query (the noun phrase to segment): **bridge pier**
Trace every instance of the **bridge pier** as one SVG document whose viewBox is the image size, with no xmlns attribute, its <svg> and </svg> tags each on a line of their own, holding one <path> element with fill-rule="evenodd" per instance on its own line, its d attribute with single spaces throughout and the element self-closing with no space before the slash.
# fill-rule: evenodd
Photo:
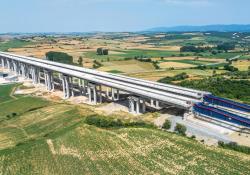
<svg viewBox="0 0 250 175">
<path fill-rule="evenodd" d="M 11 69 L 10 64 L 10 60 L 8 58 L 7 61 L 7 67 L 10 71 Z"/>
<path fill-rule="evenodd" d="M 88 96 L 89 102 L 94 104 L 101 103 L 102 103 L 102 89 L 101 85 L 97 85 L 93 83 L 88 83 L 88 88 L 87 86 Z"/>
<path fill-rule="evenodd" d="M 142 114 L 146 112 L 146 108 L 145 99 L 140 98 L 140 97 L 131 96 L 127 99 L 129 99 L 129 112 L 136 114 Z"/>
<path fill-rule="evenodd" d="M 150 105 L 152 108 L 161 109 L 159 101 L 151 99 L 150 101 Z"/>
<path fill-rule="evenodd" d="M 119 100 L 120 92 L 119 94 L 119 89 L 111 88 L 111 97 L 110 94 L 109 89 L 107 86 L 106 96 L 107 98 L 112 100 L 113 101 L 118 101 Z"/>
<path fill-rule="evenodd" d="M 80 95 L 85 95 L 86 94 L 85 85 L 85 81 L 81 79 L 78 79 L 78 85 L 80 93 Z"/>
<path fill-rule="evenodd" d="M 64 74 L 62 74 L 61 73 L 60 78 L 62 82 L 63 88 L 64 99 L 66 99 L 70 98 L 70 93 L 71 95 L 70 91 L 69 76 Z"/>
<path fill-rule="evenodd" d="M 0 56 L 0 62 L 2 69 L 4 66 L 4 58 Z"/>
<path fill-rule="evenodd" d="M 48 70 L 44 70 L 45 85 L 47 90 L 49 91 L 53 91 L 54 89 L 54 81 L 53 78 L 54 80 L 53 76 L 53 72 Z M 36 77 L 35 75 L 34 77 Z"/>
<path fill-rule="evenodd" d="M 34 66 L 32 66 L 31 69 L 31 76 L 33 84 L 39 84 L 40 83 L 40 79 L 39 74 L 40 76 L 40 72 L 39 68 L 38 68 Z"/>
</svg>

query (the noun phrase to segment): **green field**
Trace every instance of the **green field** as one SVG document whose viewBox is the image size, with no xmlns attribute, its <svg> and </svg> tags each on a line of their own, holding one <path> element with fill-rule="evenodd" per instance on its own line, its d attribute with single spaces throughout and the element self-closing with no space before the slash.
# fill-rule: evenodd
<svg viewBox="0 0 250 175">
<path fill-rule="evenodd" d="M 14 98 L 10 96 L 11 93 L 13 88 L 14 88 L 18 85 L 14 84 L 11 84 L 13 85 L 2 85 L 0 89 L 0 103 L 8 101 L 13 99 Z"/>
<path fill-rule="evenodd" d="M 111 61 L 116 60 L 133 59 L 136 57 L 149 57 L 147 58 L 156 57 L 158 58 L 163 57 L 169 57 L 173 55 L 177 55 L 181 53 L 179 52 L 171 51 L 153 50 L 141 50 L 137 49 L 139 50 L 117 50 L 117 52 L 122 52 L 122 53 L 106 55 L 102 56 L 103 55 L 97 55 L 96 52 L 90 52 L 84 53 L 84 56 L 89 58 L 94 59 L 106 61 L 109 59 Z"/>
<path fill-rule="evenodd" d="M 183 59 L 185 60 L 165 60 L 161 62 L 174 62 L 183 63 L 195 65 L 204 65 L 216 63 L 217 62 L 212 61 L 208 61 L 194 60 L 187 60 Z"/>
<path fill-rule="evenodd" d="M 23 47 L 27 45 L 32 44 L 32 42 L 25 41 L 16 39 L 13 40 L 12 40 L 5 42 L 0 42 L 0 51 L 6 51 L 4 52 L 8 51 L 9 48 L 18 48 Z"/>
<path fill-rule="evenodd" d="M 85 118 L 96 113 L 87 107 L 51 102 L 44 103 L 43 99 L 31 97 L 19 97 L 15 102 L 14 106 L 9 107 L 8 111 L 11 112 L 17 110 L 24 111 L 18 115 L 8 119 L 0 121 L 0 174 L 12 175 L 17 174 L 27 175 L 40 174 L 48 175 L 49 174 L 57 175 L 74 174 L 248 174 L 250 170 L 250 159 L 249 155 L 229 150 L 212 147 L 207 147 L 197 141 L 171 133 L 152 128 L 135 128 L 105 129 L 99 128 L 85 124 Z M 19 99 L 35 98 L 32 100 L 19 101 Z M 1 107 L 0 111 L 5 114 L 4 110 L 7 106 Z M 30 104 L 30 110 L 27 111 L 27 104 Z M 33 108 L 36 103 L 38 108 Z M 4 87 L 0 85 L 0 90 Z"/>
</svg>

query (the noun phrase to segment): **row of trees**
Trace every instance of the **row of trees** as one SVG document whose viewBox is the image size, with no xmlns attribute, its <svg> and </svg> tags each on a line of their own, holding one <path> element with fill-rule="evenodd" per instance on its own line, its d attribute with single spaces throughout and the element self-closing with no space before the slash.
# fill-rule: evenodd
<svg viewBox="0 0 250 175">
<path fill-rule="evenodd" d="M 233 43 L 223 43 L 218 45 L 216 46 L 218 47 L 208 47 L 210 46 L 204 47 L 188 46 L 184 46 L 180 48 L 180 52 L 193 52 L 197 53 L 209 51 L 209 52 L 213 52 L 213 54 L 216 54 L 217 53 L 216 50 L 221 51 L 229 52 L 227 51 L 232 50 L 236 49 L 235 48 L 235 44 Z"/>
<path fill-rule="evenodd" d="M 173 81 L 177 81 L 184 80 L 190 77 L 188 76 L 190 75 L 186 75 L 188 74 L 184 72 L 179 74 L 178 74 L 172 77 L 166 76 L 168 77 L 161 78 L 163 79 L 158 80 L 158 82 L 163 83 L 171 83 Z"/>
</svg>

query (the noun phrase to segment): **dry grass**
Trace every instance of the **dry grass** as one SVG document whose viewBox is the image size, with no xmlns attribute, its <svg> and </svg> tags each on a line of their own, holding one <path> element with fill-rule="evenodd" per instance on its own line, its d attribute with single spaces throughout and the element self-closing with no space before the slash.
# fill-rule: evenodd
<svg viewBox="0 0 250 175">
<path fill-rule="evenodd" d="M 233 66 L 237 67 L 240 71 L 244 71 L 248 70 L 248 69 L 250 65 L 250 61 L 246 60 L 240 60 L 236 62 L 233 62 Z"/>
<path fill-rule="evenodd" d="M 104 71 L 108 71 L 117 70 L 121 71 L 125 73 L 129 73 L 140 72 L 151 71 L 155 69 L 151 63 L 140 62 L 135 60 L 130 60 L 128 61 L 119 61 L 103 62 L 103 67 L 99 68 L 99 70 Z"/>
<path fill-rule="evenodd" d="M 163 62 L 158 65 L 163 69 L 170 68 L 188 68 L 195 67 L 195 65 L 183 63 L 173 62 Z"/>
</svg>

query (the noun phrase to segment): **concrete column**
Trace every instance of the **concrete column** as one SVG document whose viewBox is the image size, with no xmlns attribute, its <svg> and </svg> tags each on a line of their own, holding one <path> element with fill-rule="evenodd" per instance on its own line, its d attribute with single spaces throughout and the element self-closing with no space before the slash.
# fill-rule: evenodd
<svg viewBox="0 0 250 175">
<path fill-rule="evenodd" d="M 132 113 L 138 114 L 145 113 L 146 111 L 146 106 L 145 99 L 140 99 L 142 98 L 134 96 L 130 96 L 129 99 L 129 111 Z"/>
<path fill-rule="evenodd" d="M 97 104 L 97 93 L 96 86 L 94 86 L 93 89 L 93 98 L 94 96 L 93 100 L 94 104 Z"/>
<path fill-rule="evenodd" d="M 109 98 L 109 87 L 107 87 L 106 92 L 106 98 Z"/>
<path fill-rule="evenodd" d="M 41 78 L 40 80 L 41 76 L 40 68 L 37 68 L 37 74 L 38 84 L 41 84 Z"/>
<path fill-rule="evenodd" d="M 111 97 L 114 102 L 115 99 L 115 93 L 114 88 L 111 88 Z"/>
<path fill-rule="evenodd" d="M 82 80 L 80 79 L 78 79 L 78 84 L 79 90 L 81 95 L 84 95 L 84 91 L 82 83 Z"/>
<path fill-rule="evenodd" d="M 44 71 L 44 78 L 46 90 L 48 90 L 48 79 L 46 71 Z"/>
<path fill-rule="evenodd" d="M 82 87 L 82 80 L 80 79 L 78 79 L 78 86 L 81 87 Z"/>
<path fill-rule="evenodd" d="M 141 102 L 142 106 L 142 113 L 145 113 L 146 111 L 146 107 L 145 100 L 142 100 L 142 104 Z"/>
<path fill-rule="evenodd" d="M 1 65 L 3 69 L 5 66 L 4 62 L 4 58 L 1 58 Z"/>
<path fill-rule="evenodd" d="M 53 72 L 49 70 L 44 70 L 45 84 L 47 90 L 49 91 L 53 91 L 54 89 L 54 83 Z"/>
<path fill-rule="evenodd" d="M 118 101 L 120 96 L 119 93 L 120 91 L 117 89 L 117 99 Z"/>
<path fill-rule="evenodd" d="M 10 67 L 10 61 L 11 60 L 7 59 L 7 67 L 10 71 L 11 68 Z"/>
<path fill-rule="evenodd" d="M 54 83 L 54 79 L 53 72 L 51 72 L 50 77 L 51 75 L 50 79 L 51 83 L 51 89 L 53 92 L 55 88 L 54 85 L 55 87 Z"/>
<path fill-rule="evenodd" d="M 140 102 L 139 98 L 136 102 L 136 113 L 139 114 L 140 112 Z"/>
<path fill-rule="evenodd" d="M 159 101 L 151 99 L 150 101 L 151 105 L 151 107 L 158 109 L 160 109 Z"/>
<path fill-rule="evenodd" d="M 70 90 L 69 77 L 67 76 L 64 77 L 65 81 L 66 94 L 66 98 L 69 98 L 70 96 Z"/>
<path fill-rule="evenodd" d="M 69 83 L 69 77 L 66 75 L 62 74 L 61 76 L 60 74 L 60 78 L 62 82 L 63 88 L 64 99 L 68 99 L 70 96 L 69 90 L 70 92 Z"/>
<path fill-rule="evenodd" d="M 88 83 L 87 89 L 88 89 L 89 102 L 94 104 L 101 103 L 102 103 L 102 92 L 101 85 L 97 85 L 93 83 Z"/>
<path fill-rule="evenodd" d="M 158 102 L 157 100 L 155 105 L 157 109 L 160 108 L 159 104 L 159 100 Z"/>
<path fill-rule="evenodd" d="M 23 78 L 25 78 L 25 68 L 23 63 L 21 63 L 21 73 Z"/>
<path fill-rule="evenodd" d="M 69 82 L 70 94 L 73 98 L 74 96 L 74 84 L 73 77 L 69 77 Z"/>
<path fill-rule="evenodd" d="M 24 76 L 25 78 L 29 78 L 29 72 L 28 65 L 26 64 L 24 64 Z"/>
<path fill-rule="evenodd" d="M 132 97 L 129 97 L 129 112 L 134 113 L 134 101 Z"/>
<path fill-rule="evenodd" d="M 91 87 L 89 85 L 87 88 L 88 93 L 88 97 L 90 104 L 92 102 L 92 98 Z"/>
<path fill-rule="evenodd" d="M 99 89 L 99 102 L 102 103 L 102 86 L 100 84 Z"/>
<path fill-rule="evenodd" d="M 111 97 L 113 101 L 115 101 L 119 100 L 119 90 L 117 89 L 111 88 Z"/>
<path fill-rule="evenodd" d="M 17 64 L 14 60 L 13 63 L 13 67 L 15 75 L 18 75 L 17 66 Z"/>
<path fill-rule="evenodd" d="M 63 88 L 64 99 L 66 99 L 67 96 L 66 93 L 67 95 L 66 90 L 66 86 L 64 77 L 61 77 L 62 84 Z"/>
</svg>

